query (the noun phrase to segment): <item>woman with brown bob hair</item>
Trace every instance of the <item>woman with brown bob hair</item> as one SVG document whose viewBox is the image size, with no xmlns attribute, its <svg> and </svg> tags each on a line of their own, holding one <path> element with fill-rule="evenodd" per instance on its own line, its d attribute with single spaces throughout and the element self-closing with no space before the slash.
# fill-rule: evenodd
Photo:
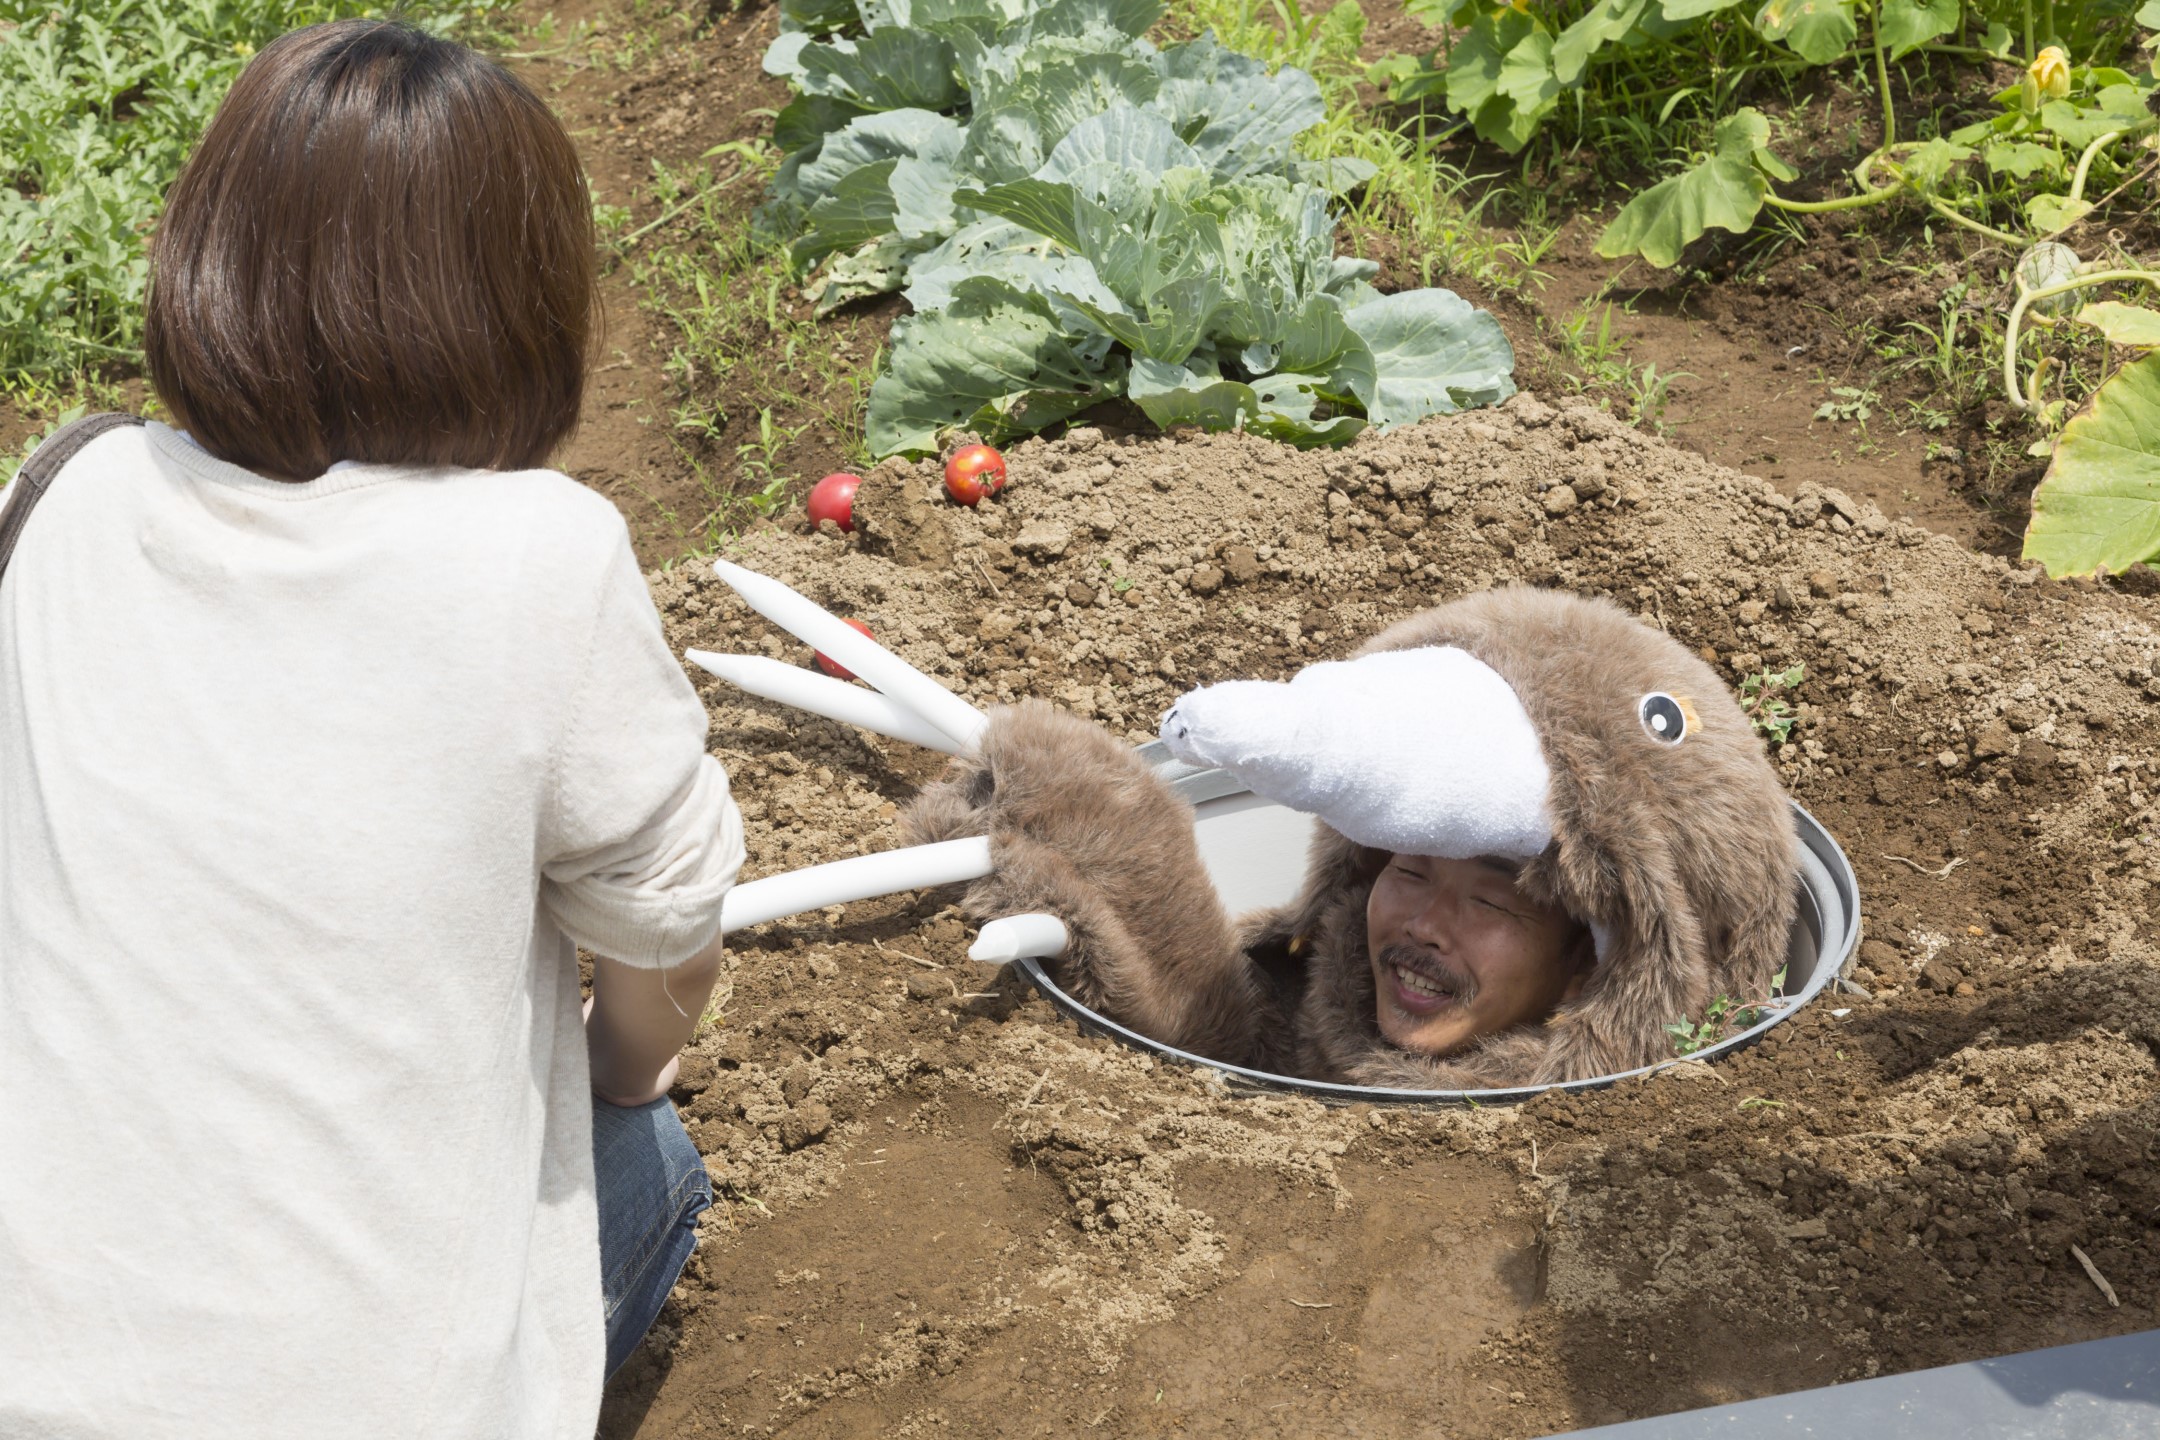
<svg viewBox="0 0 2160 1440">
<path fill-rule="evenodd" d="M 687 1258 L 710 1188 L 665 1092 L 718 969 L 720 904 L 742 861 L 741 825 L 695 693 L 667 647 L 621 518 L 605 500 L 543 465 L 575 427 L 596 314 L 591 203 L 573 146 L 544 103 L 492 61 L 399 23 L 345 21 L 286 34 L 245 68 L 172 190 L 154 242 L 146 344 L 151 379 L 172 421 L 107 429 L 64 462 L 0 565 L 0 1282 L 0 1433 L 84 1436 L 591 1436 L 605 1372 L 635 1348 Z M 576 945 L 601 955 L 582 1022 Z"/>
</svg>

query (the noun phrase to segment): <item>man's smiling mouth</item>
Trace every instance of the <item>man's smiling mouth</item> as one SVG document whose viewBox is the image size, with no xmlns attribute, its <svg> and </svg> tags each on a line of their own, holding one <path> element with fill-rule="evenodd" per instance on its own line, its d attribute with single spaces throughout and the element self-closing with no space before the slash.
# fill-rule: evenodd
<svg viewBox="0 0 2160 1440">
<path fill-rule="evenodd" d="M 1383 969 L 1392 982 L 1390 1000 L 1399 1008 L 1418 1017 L 1429 1016 L 1451 1006 L 1467 1003 L 1475 992 L 1475 981 L 1457 970 L 1412 947 L 1388 946 L 1380 956 Z"/>
</svg>

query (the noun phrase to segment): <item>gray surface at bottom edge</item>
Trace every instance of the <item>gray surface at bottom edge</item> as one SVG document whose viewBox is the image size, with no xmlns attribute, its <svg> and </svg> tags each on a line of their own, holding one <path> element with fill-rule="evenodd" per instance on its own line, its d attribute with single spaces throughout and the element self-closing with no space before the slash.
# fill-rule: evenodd
<svg viewBox="0 0 2160 1440">
<path fill-rule="evenodd" d="M 1873 1440 L 2149 1440 L 2160 1433 L 2160 1329 L 2131 1334 L 1565 1433 L 1567 1440 L 1694 1440 L 1704 1437 L 1868 1437 Z"/>
</svg>

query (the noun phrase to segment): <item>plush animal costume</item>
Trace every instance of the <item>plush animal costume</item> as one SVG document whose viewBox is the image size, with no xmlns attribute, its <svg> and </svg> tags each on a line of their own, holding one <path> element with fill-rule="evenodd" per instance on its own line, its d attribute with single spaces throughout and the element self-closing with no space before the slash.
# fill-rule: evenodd
<svg viewBox="0 0 2160 1440">
<path fill-rule="evenodd" d="M 1231 922 L 1197 853 L 1191 808 L 1131 750 L 1097 727 L 1033 701 L 994 712 L 978 748 L 917 798 L 906 818 L 920 840 L 988 834 L 996 872 L 969 888 L 964 906 L 978 920 L 1037 910 L 1062 918 L 1072 939 L 1052 971 L 1084 1003 L 1158 1040 L 1220 1060 L 1309 1078 L 1401 1088 L 1493 1088 L 1590 1078 L 1670 1057 L 1664 1024 L 1702 1014 L 1713 997 L 1763 998 L 1783 960 L 1795 905 L 1798 842 L 1790 809 L 1755 733 L 1716 674 L 1678 643 L 1602 601 L 1517 587 L 1468 597 L 1401 621 L 1366 644 L 1352 661 L 1312 666 L 1286 685 L 1236 681 L 1188 694 L 1164 720 L 1164 740 L 1182 761 L 1227 768 L 1259 795 L 1318 815 L 1303 885 L 1293 901 Z M 1578 995 L 1545 1023 L 1485 1037 L 1467 1050 L 1436 1058 L 1395 1048 L 1379 1033 L 1365 924 L 1367 896 L 1390 851 L 1463 858 L 1495 853 L 1528 857 L 1518 888 L 1590 927 L 1598 960 Z"/>
</svg>

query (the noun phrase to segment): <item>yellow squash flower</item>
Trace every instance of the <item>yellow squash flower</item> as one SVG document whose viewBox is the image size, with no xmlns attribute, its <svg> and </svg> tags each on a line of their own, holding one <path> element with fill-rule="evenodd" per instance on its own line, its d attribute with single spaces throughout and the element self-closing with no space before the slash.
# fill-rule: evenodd
<svg viewBox="0 0 2160 1440">
<path fill-rule="evenodd" d="M 2051 46 L 2043 48 L 2028 67 L 2022 88 L 2027 110 L 2037 110 L 2045 102 L 2066 97 L 2070 88 L 2070 64 L 2068 54 L 2061 46 Z"/>
</svg>

